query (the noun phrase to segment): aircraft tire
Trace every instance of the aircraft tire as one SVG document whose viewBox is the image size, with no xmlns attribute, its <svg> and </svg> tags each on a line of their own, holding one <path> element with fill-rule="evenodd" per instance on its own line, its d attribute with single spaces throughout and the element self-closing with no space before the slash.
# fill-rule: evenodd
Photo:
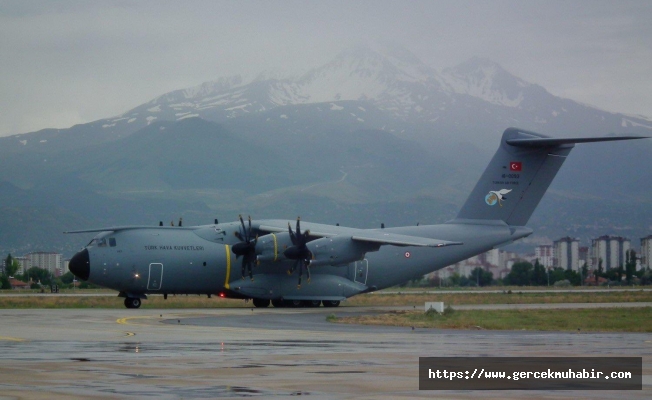
<svg viewBox="0 0 652 400">
<path fill-rule="evenodd" d="M 303 302 L 300 300 L 284 300 L 284 306 L 287 307 L 292 308 L 296 308 L 303 307 Z"/>
<path fill-rule="evenodd" d="M 285 307 L 283 300 L 277 299 L 273 299 L 275 300 L 271 300 L 271 304 L 276 308 L 280 308 Z"/>
<path fill-rule="evenodd" d="M 324 307 L 337 307 L 340 305 L 340 301 L 339 301 L 326 300 L 322 301 Z"/>
<path fill-rule="evenodd" d="M 253 303 L 255 307 L 260 308 L 265 308 L 269 306 L 270 304 L 270 300 L 268 299 L 253 299 Z"/>
<path fill-rule="evenodd" d="M 131 309 L 136 309 L 140 307 L 142 303 L 141 299 L 139 298 L 131 298 L 127 297 L 129 298 L 125 298 L 124 303 L 125 307 Z"/>
<path fill-rule="evenodd" d="M 309 307 L 313 308 L 315 307 L 319 307 L 321 303 L 319 300 L 307 300 L 302 302 L 303 303 L 303 307 Z"/>
</svg>

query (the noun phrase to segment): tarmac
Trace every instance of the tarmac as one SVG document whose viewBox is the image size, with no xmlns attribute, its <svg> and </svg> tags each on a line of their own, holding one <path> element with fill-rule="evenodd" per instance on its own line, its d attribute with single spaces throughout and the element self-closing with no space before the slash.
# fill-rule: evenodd
<svg viewBox="0 0 652 400">
<path fill-rule="evenodd" d="M 0 309 L 0 399 L 204 399 L 308 396 L 312 399 L 505 398 L 549 399 L 566 398 L 606 399 L 621 398 L 652 399 L 652 335 L 636 333 L 583 333 L 516 331 L 482 331 L 419 329 L 338 324 L 325 321 L 329 314 L 340 316 L 387 311 L 390 307 L 301 308 L 299 309 L 252 309 L 248 308 L 179 310 L 35 309 Z M 445 357 L 449 356 L 502 357 L 546 356 L 643 356 L 643 391 L 420 391 L 418 377 L 419 357 Z"/>
</svg>

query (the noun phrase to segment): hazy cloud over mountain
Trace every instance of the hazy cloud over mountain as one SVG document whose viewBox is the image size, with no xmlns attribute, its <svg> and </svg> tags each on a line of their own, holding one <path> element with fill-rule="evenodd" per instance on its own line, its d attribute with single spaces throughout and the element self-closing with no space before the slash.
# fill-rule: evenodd
<svg viewBox="0 0 652 400">
<path fill-rule="evenodd" d="M 122 113 L 164 93 L 237 74 L 253 78 L 264 70 L 283 75 L 298 74 L 327 62 L 344 49 L 357 43 L 390 42 L 405 47 L 428 66 L 438 71 L 451 68 L 475 56 L 493 60 L 524 81 L 543 86 L 553 94 L 613 111 L 652 116 L 652 41 L 652 4 L 648 1 L 615 2 L 611 1 L 496 1 L 486 2 L 392 1 L 264 2 L 206 1 L 170 2 L 151 1 L 121 2 L 49 1 L 39 2 L 3 1 L 0 5 L 0 101 L 3 117 L 0 121 L 0 136 L 53 127 L 61 128 Z"/>
</svg>

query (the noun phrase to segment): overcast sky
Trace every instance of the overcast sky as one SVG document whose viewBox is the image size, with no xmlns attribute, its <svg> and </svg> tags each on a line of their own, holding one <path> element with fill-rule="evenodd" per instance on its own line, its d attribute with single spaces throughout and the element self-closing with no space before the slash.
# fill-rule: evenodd
<svg viewBox="0 0 652 400">
<path fill-rule="evenodd" d="M 427 64 L 439 70 L 456 65 L 473 56 L 490 58 L 521 79 L 541 85 L 554 94 L 611 111 L 652 116 L 652 1 L 432 1 L 308 1 L 304 0 L 250 1 L 0 1 L 0 136 L 28 132 L 48 127 L 61 128 L 118 115 L 161 94 L 233 74 L 251 75 L 270 68 L 298 74 L 328 61 L 344 48 L 373 41 L 400 43 Z"/>
</svg>

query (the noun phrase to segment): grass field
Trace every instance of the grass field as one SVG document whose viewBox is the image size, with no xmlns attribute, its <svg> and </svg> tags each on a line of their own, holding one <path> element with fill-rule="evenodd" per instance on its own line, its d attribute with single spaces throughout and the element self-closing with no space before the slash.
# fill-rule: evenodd
<svg viewBox="0 0 652 400">
<path fill-rule="evenodd" d="M 420 311 L 397 311 L 384 314 L 337 318 L 330 318 L 330 322 L 357 324 L 399 326 L 422 328 L 496 330 L 570 331 L 581 333 L 586 332 L 652 332 L 652 307 L 619 309 L 615 308 L 544 310 L 454 310 L 441 315 L 433 312 L 427 313 Z"/>
<path fill-rule="evenodd" d="M 579 303 L 640 302 L 652 302 L 652 292 L 636 291 L 618 292 L 606 290 L 598 292 L 565 292 L 557 293 L 530 291 L 514 291 L 510 294 L 504 293 L 489 293 L 481 291 L 470 293 L 426 293 L 409 291 L 398 294 L 388 294 L 372 293 L 355 296 L 342 303 L 343 307 L 358 306 L 413 306 L 421 309 L 426 301 L 441 301 L 448 305 L 499 304 Z M 124 308 L 123 301 L 118 298 L 116 291 L 98 290 L 77 290 L 76 293 L 107 294 L 107 296 L 73 297 L 52 295 L 46 296 L 33 292 L 0 291 L 0 294 L 32 294 L 32 296 L 10 297 L 0 296 L 0 309 L 5 308 Z M 225 299 L 214 296 L 210 299 L 206 296 L 188 295 L 170 296 L 165 301 L 161 295 L 153 295 L 143 302 L 142 308 L 211 308 L 234 307 L 253 307 L 252 302 L 246 303 L 242 300 Z M 67 294 L 75 293 L 70 290 Z"/>
<path fill-rule="evenodd" d="M 443 302 L 448 305 L 477 304 L 524 304 L 547 303 L 597 303 L 620 302 L 652 302 L 652 292 L 644 291 L 611 292 L 606 289 L 599 292 L 562 292 L 558 293 L 529 291 L 514 291 L 510 294 L 504 293 L 488 293 L 480 291 L 472 293 L 417 293 L 408 291 L 400 294 L 384 294 L 374 293 L 359 295 L 347 300 L 346 305 L 353 306 L 416 306 L 423 307 L 425 302 Z"/>
</svg>

